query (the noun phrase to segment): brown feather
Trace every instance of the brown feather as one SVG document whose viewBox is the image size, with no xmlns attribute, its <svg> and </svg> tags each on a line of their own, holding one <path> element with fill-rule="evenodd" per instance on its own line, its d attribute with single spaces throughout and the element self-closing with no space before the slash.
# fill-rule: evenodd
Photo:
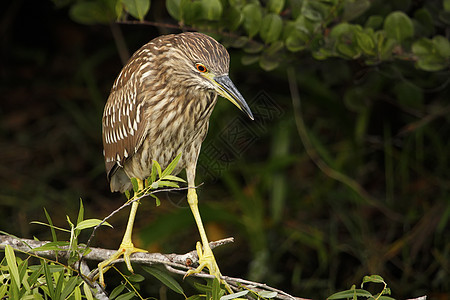
<svg viewBox="0 0 450 300">
<path fill-rule="evenodd" d="M 123 191 L 131 188 L 129 177 L 143 178 L 150 176 L 152 161 L 156 160 L 164 169 L 178 154 L 183 153 L 175 173 L 188 166 L 196 166 L 201 144 L 207 133 L 209 119 L 217 99 L 217 95 L 214 90 L 201 82 L 202 78 L 193 72 L 194 63 L 203 63 L 216 75 L 227 75 L 229 66 L 229 56 L 225 48 L 213 39 L 201 33 L 183 33 L 176 35 L 168 35 L 156 38 L 139 49 L 124 67 L 115 81 L 105 107 L 102 121 L 103 129 L 103 138 L 106 172 L 112 191 Z"/>
</svg>

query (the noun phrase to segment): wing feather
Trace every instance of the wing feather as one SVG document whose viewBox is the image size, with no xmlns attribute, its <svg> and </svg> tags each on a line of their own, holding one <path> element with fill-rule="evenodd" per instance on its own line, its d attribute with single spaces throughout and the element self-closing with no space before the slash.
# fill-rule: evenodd
<svg viewBox="0 0 450 300">
<path fill-rule="evenodd" d="M 134 63 L 126 65 L 118 76 L 114 84 L 105 107 L 102 120 L 103 134 L 103 141 L 106 170 L 108 181 L 119 168 L 123 168 L 124 163 L 134 155 L 143 143 L 145 136 L 146 121 L 144 117 L 144 103 L 139 91 L 143 90 L 138 86 L 141 84 L 137 77 L 142 63 L 142 59 L 130 59 Z"/>
</svg>

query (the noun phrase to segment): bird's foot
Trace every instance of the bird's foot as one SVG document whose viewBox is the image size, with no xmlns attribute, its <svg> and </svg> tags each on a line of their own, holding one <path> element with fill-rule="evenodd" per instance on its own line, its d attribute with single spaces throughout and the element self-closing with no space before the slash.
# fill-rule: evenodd
<svg viewBox="0 0 450 300">
<path fill-rule="evenodd" d="M 193 274 L 201 273 L 204 268 L 208 268 L 210 274 L 214 276 L 218 279 L 220 283 L 222 283 L 230 294 L 234 293 L 233 292 L 227 282 L 222 279 L 220 271 L 212 251 L 208 244 L 203 251 L 201 242 L 197 242 L 196 247 L 197 252 L 199 259 L 199 266 L 186 272 L 184 278 Z"/>
<path fill-rule="evenodd" d="M 133 243 L 131 242 L 126 243 L 122 242 L 119 248 L 119 250 L 106 260 L 99 263 L 98 266 L 98 276 L 99 282 L 103 287 L 105 286 L 104 279 L 104 273 L 112 267 L 112 263 L 116 260 L 123 256 L 123 258 L 129 271 L 134 274 L 131 264 L 130 257 L 133 253 L 142 252 L 148 252 L 147 250 L 141 249 L 134 247 Z"/>
</svg>

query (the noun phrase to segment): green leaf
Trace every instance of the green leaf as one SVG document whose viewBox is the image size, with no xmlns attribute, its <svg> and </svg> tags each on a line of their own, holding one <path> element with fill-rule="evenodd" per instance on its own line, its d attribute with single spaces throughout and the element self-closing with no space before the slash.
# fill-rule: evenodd
<svg viewBox="0 0 450 300">
<path fill-rule="evenodd" d="M 245 291 L 241 291 L 233 294 L 226 295 L 221 297 L 220 300 L 230 300 L 238 298 L 242 296 L 244 296 L 248 294 L 250 292 L 247 290 L 243 290 Z"/>
<path fill-rule="evenodd" d="M 277 14 L 279 14 L 282 10 L 284 8 L 285 2 L 284 0 L 269 0 L 268 5 L 267 3 L 267 8 L 269 11 L 270 12 Z"/>
<path fill-rule="evenodd" d="M 94 227 L 100 224 L 103 220 L 97 219 L 88 219 L 83 221 L 78 224 L 77 225 L 75 229 L 80 230 L 81 230 Z M 102 223 L 102 226 L 105 225 L 110 227 L 113 228 L 113 226 L 107 222 L 106 221 Z"/>
<path fill-rule="evenodd" d="M 342 16 L 342 20 L 344 21 L 348 21 L 353 20 L 355 19 L 361 15 L 369 9 L 371 4 L 369 0 L 350 0 L 348 1 L 344 1 L 344 11 Z"/>
<path fill-rule="evenodd" d="M 66 246 L 69 246 L 70 243 L 65 241 L 61 241 L 57 242 L 50 242 L 38 247 L 31 249 L 34 251 L 53 251 L 66 250 L 62 247 Z"/>
<path fill-rule="evenodd" d="M 181 19 L 181 10 L 180 8 L 181 0 L 166 0 L 166 7 L 168 12 L 175 20 L 180 21 Z"/>
<path fill-rule="evenodd" d="M 305 1 L 305 5 L 303 5 L 302 9 L 301 16 L 314 23 L 318 23 L 324 21 L 324 17 L 329 14 L 330 10 L 325 8 L 327 7 L 323 5 L 318 1 Z"/>
<path fill-rule="evenodd" d="M 358 31 L 355 33 L 357 44 L 362 50 L 365 54 L 371 55 L 375 55 L 375 44 L 372 37 L 373 35 L 373 30 L 367 30 L 363 31 Z"/>
<path fill-rule="evenodd" d="M 443 0 L 443 5 L 444 11 L 449 12 L 450 12 L 450 0 Z"/>
<path fill-rule="evenodd" d="M 128 279 L 129 281 L 134 282 L 141 282 L 145 280 L 145 279 L 142 275 L 138 274 L 133 274 L 128 277 Z"/>
<path fill-rule="evenodd" d="M 83 221 L 84 217 L 84 208 L 81 197 L 80 199 L 80 206 L 77 218 L 77 224 L 78 224 Z"/>
<path fill-rule="evenodd" d="M 387 60 L 391 58 L 392 56 L 392 52 L 396 45 L 397 44 L 395 40 L 391 38 L 385 38 L 385 37 L 382 32 L 380 32 L 375 34 L 375 38 L 378 42 L 377 46 L 379 54 L 381 60 Z"/>
<path fill-rule="evenodd" d="M 369 17 L 365 23 L 364 27 L 369 28 L 371 28 L 375 30 L 381 28 L 382 25 L 384 20 L 382 16 L 378 15 L 373 15 Z"/>
<path fill-rule="evenodd" d="M 191 296 L 185 299 L 188 300 L 203 300 L 206 298 L 204 297 L 206 296 L 197 294 L 192 296 Z"/>
<path fill-rule="evenodd" d="M 54 227 L 53 226 L 52 220 L 46 209 L 44 207 L 44 213 L 49 224 L 51 229 L 52 239 L 55 243 L 57 241 L 56 232 Z M 45 225 L 47 225 L 46 223 Z"/>
<path fill-rule="evenodd" d="M 75 287 L 74 296 L 75 300 L 82 300 L 82 298 L 81 291 L 79 286 L 77 286 Z"/>
<path fill-rule="evenodd" d="M 412 48 L 412 52 L 416 55 L 418 59 L 415 66 L 426 71 L 436 71 L 444 69 L 448 66 L 449 63 L 447 59 L 441 56 L 436 48 L 435 42 L 429 39 L 423 38 L 413 43 Z M 443 48 L 441 50 L 445 55 L 445 45 L 438 45 Z M 440 43 L 439 39 L 437 43 Z"/>
<path fill-rule="evenodd" d="M 260 58 L 259 63 L 260 67 L 264 70 L 267 71 L 271 71 L 275 69 L 279 66 L 279 62 L 277 61 L 275 57 L 271 56 L 263 55 Z"/>
<path fill-rule="evenodd" d="M 202 15 L 202 4 L 200 1 L 192 0 L 181 0 L 180 6 L 181 14 L 181 21 L 185 22 L 187 24 L 191 24 L 196 21 L 200 19 Z"/>
<path fill-rule="evenodd" d="M 149 180 L 150 185 L 151 183 L 155 182 L 156 179 L 158 175 L 158 171 L 155 163 L 152 164 L 152 169 L 150 177 L 149 179 L 148 177 Z"/>
<path fill-rule="evenodd" d="M 254 54 L 261 52 L 264 48 L 264 45 L 261 43 L 256 42 L 252 41 L 254 42 L 250 42 L 243 48 L 244 52 Z"/>
<path fill-rule="evenodd" d="M 438 35 L 438 36 L 433 37 L 432 41 L 433 45 L 436 50 L 438 54 L 444 58 L 450 58 L 450 43 L 448 38 L 446 38 L 443 36 Z"/>
<path fill-rule="evenodd" d="M 221 295 L 220 296 L 221 292 L 220 283 L 218 279 L 216 278 L 214 278 L 212 282 L 212 288 L 211 292 L 212 296 L 212 299 L 219 299 Z"/>
<path fill-rule="evenodd" d="M 128 201 L 130 199 L 131 195 L 129 190 L 125 190 L 125 192 L 124 193 Z"/>
<path fill-rule="evenodd" d="M 226 27 L 232 31 L 235 31 L 239 26 L 242 23 L 243 17 L 240 10 L 235 7 L 229 7 L 229 8 L 225 10 L 224 15 L 222 19 Z M 236 47 L 238 46 L 234 45 L 232 46 Z"/>
<path fill-rule="evenodd" d="M 66 299 L 74 290 L 77 285 L 78 276 L 74 276 L 70 278 L 69 279 L 66 283 L 60 297 L 62 299 Z"/>
<path fill-rule="evenodd" d="M 396 300 L 396 299 L 389 296 L 381 296 L 377 299 L 380 300 Z"/>
<path fill-rule="evenodd" d="M 345 59 L 346 58 L 355 59 L 359 57 L 361 53 L 360 53 L 359 49 L 344 43 L 341 43 L 337 45 L 337 49 L 339 53 L 343 55 Z"/>
<path fill-rule="evenodd" d="M 155 203 L 158 208 L 161 204 L 161 201 L 160 200 L 156 195 L 152 194 L 149 195 L 151 196 L 155 199 Z"/>
<path fill-rule="evenodd" d="M 138 182 L 136 178 L 132 178 L 130 179 L 132 184 L 134 193 L 137 194 L 135 193 L 139 192 L 139 186 Z"/>
<path fill-rule="evenodd" d="M 258 293 L 259 297 L 267 299 L 275 298 L 278 294 L 277 292 L 271 291 L 262 291 Z"/>
<path fill-rule="evenodd" d="M 372 275 L 368 276 L 364 276 L 361 285 L 362 288 L 364 284 L 368 282 L 377 283 L 385 283 L 384 279 L 381 276 L 377 275 Z"/>
<path fill-rule="evenodd" d="M 351 289 L 343 291 L 333 294 L 327 298 L 328 300 L 339 299 L 345 299 L 357 297 L 363 297 L 367 298 L 372 297 L 372 294 L 369 292 L 365 290 L 359 289 Z"/>
<path fill-rule="evenodd" d="M 429 11 L 425 8 L 423 8 L 415 11 L 414 13 L 415 29 L 418 31 L 416 32 L 418 36 L 429 36 L 433 35 L 435 30 L 433 17 Z"/>
<path fill-rule="evenodd" d="M 165 285 L 177 293 L 184 295 L 184 292 L 182 288 L 176 280 L 168 274 L 155 267 L 142 266 L 143 269 L 147 272 L 155 277 L 159 280 Z"/>
<path fill-rule="evenodd" d="M 244 65 L 249 65 L 255 63 L 259 61 L 259 55 L 243 55 L 241 58 L 241 63 Z"/>
<path fill-rule="evenodd" d="M 14 282 L 15 282 L 14 278 L 11 278 L 11 285 L 9 287 L 8 295 L 8 299 L 13 300 L 20 300 L 20 294 L 19 289 Z"/>
<path fill-rule="evenodd" d="M 279 37 L 282 31 L 283 25 L 283 24 L 282 20 L 280 16 L 276 14 L 267 14 L 263 19 L 261 27 L 260 34 L 261 37 L 265 43 L 271 43 L 278 40 Z"/>
<path fill-rule="evenodd" d="M 23 260 L 22 262 L 21 260 L 18 266 L 19 270 L 19 279 L 22 285 L 22 289 L 21 287 L 22 292 L 26 291 L 30 293 L 31 289 L 28 283 L 28 260 Z"/>
<path fill-rule="evenodd" d="M 260 5 L 256 3 L 252 3 L 245 5 L 242 10 L 243 17 L 244 17 L 243 21 L 243 25 L 248 34 L 250 38 L 257 34 L 259 31 L 261 26 L 262 20 L 262 14 Z"/>
<path fill-rule="evenodd" d="M 303 5 L 305 2 L 302 0 L 290 0 L 289 3 L 291 11 L 292 17 L 294 19 L 295 19 L 300 16 L 302 11 Z"/>
<path fill-rule="evenodd" d="M 135 18 L 141 21 L 144 20 L 145 16 L 148 12 L 150 8 L 150 0 L 121 0 L 125 7 L 125 10 L 131 15 Z"/>
<path fill-rule="evenodd" d="M 56 282 L 55 290 L 54 299 L 60 299 L 61 293 L 63 288 L 64 276 L 64 272 L 62 271 L 59 273 L 53 273 L 54 282 Z"/>
<path fill-rule="evenodd" d="M 107 6 L 103 2 L 99 1 L 96 2 L 92 1 L 76 1 L 71 7 L 69 14 L 73 20 L 79 23 L 87 25 L 91 25 L 99 23 L 102 24 L 107 24 L 111 22 L 116 18 L 115 11 L 111 12 Z"/>
<path fill-rule="evenodd" d="M 418 56 L 430 55 L 433 51 L 433 44 L 431 40 L 424 38 L 422 38 L 413 43 L 412 48 L 413 53 Z"/>
<path fill-rule="evenodd" d="M 92 293 L 87 283 L 85 281 L 83 284 L 83 290 L 85 295 L 88 300 L 94 300 Z"/>
<path fill-rule="evenodd" d="M 356 35 L 358 32 L 362 32 L 362 28 L 360 25 L 356 25 L 345 23 L 340 23 L 331 29 L 329 36 L 336 40 L 335 48 L 339 54 L 345 58 L 354 59 L 361 55 L 361 49 L 357 43 Z"/>
<path fill-rule="evenodd" d="M 115 298 L 120 295 L 125 288 L 125 285 L 120 285 L 115 288 L 114 288 L 109 297 L 111 300 Z"/>
<path fill-rule="evenodd" d="M 5 255 L 10 275 L 14 280 L 15 285 L 19 288 L 20 288 L 20 279 L 16 259 L 13 248 L 9 245 L 5 245 Z"/>
<path fill-rule="evenodd" d="M 171 175 L 167 175 L 163 177 L 166 180 L 181 182 L 185 182 L 184 183 L 187 181 L 182 178 L 175 176 Z"/>
<path fill-rule="evenodd" d="M 308 35 L 303 32 L 298 30 L 293 30 L 286 39 L 285 43 L 288 50 L 292 52 L 295 52 L 303 50 L 306 48 L 310 39 Z"/>
<path fill-rule="evenodd" d="M 38 268 L 31 273 L 28 279 L 28 281 L 29 285 L 33 285 L 36 284 L 37 281 L 41 274 L 43 270 L 43 266 L 41 265 L 37 265 Z M 32 270 L 32 267 L 34 266 L 30 266 L 30 270 Z"/>
<path fill-rule="evenodd" d="M 158 188 L 164 187 L 168 187 L 179 188 L 179 185 L 178 184 L 171 181 L 169 181 L 161 180 L 157 182 L 158 184 Z"/>
<path fill-rule="evenodd" d="M 8 285 L 5 284 L 5 285 L 0 286 L 0 299 L 4 299 L 3 298 L 5 295 L 8 289 Z"/>
<path fill-rule="evenodd" d="M 389 14 L 386 18 L 384 24 L 384 30 L 388 38 L 392 38 L 401 43 L 406 39 L 411 38 L 414 34 L 414 27 L 412 22 L 410 18 L 404 13 L 400 11 L 396 11 Z"/>
<path fill-rule="evenodd" d="M 131 291 L 130 292 L 123 294 L 117 297 L 116 300 L 128 300 L 134 298 L 135 294 L 135 292 Z"/>
<path fill-rule="evenodd" d="M 204 19 L 213 21 L 214 20 L 218 20 L 221 18 L 222 12 L 222 4 L 220 0 L 203 0 L 201 1 L 202 9 L 202 14 Z"/>
<path fill-rule="evenodd" d="M 180 152 L 174 159 L 160 175 L 160 178 L 164 178 L 167 175 L 173 174 L 172 173 L 176 167 L 180 159 L 182 154 Z"/>
<path fill-rule="evenodd" d="M 54 287 L 50 270 L 48 264 L 43 260 L 41 260 L 41 264 L 43 267 L 45 280 L 47 285 L 48 292 L 51 299 L 55 299 L 55 294 Z"/>
<path fill-rule="evenodd" d="M 162 178 L 162 172 L 161 167 L 159 163 L 157 161 L 153 160 L 153 164 L 152 169 L 154 165 L 155 166 L 159 178 Z"/>
</svg>

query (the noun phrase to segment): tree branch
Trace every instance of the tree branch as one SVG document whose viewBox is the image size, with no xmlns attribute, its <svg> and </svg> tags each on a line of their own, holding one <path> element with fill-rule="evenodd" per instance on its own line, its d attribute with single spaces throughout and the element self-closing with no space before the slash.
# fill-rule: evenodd
<svg viewBox="0 0 450 300">
<path fill-rule="evenodd" d="M 134 253 L 130 258 L 131 262 L 144 265 L 163 264 L 168 271 L 176 274 L 185 275 L 187 270 L 194 266 L 198 265 L 198 258 L 196 249 L 184 254 L 139 253 Z M 39 241 L 15 237 L 10 235 L 0 234 L 0 249 L 4 249 L 6 245 L 10 245 L 15 250 L 27 254 L 31 254 L 35 256 L 52 259 L 65 260 L 69 249 L 68 246 L 62 246 L 60 251 L 47 250 L 43 251 L 34 251 L 33 249 L 49 243 L 49 241 Z M 97 248 L 90 248 L 90 252 L 83 256 L 81 263 L 80 269 L 84 276 L 88 278 L 100 294 L 95 294 L 96 298 L 108 299 L 106 295 L 96 282 L 92 279 L 97 275 L 97 269 L 91 272 L 85 262 L 86 260 L 95 261 L 102 261 L 107 259 L 114 254 L 116 250 Z M 305 300 L 305 298 L 300 298 L 292 296 L 287 293 L 264 284 L 243 279 L 224 276 L 221 277 L 235 290 L 243 288 L 256 292 L 267 291 L 272 291 L 278 293 L 274 299 L 291 300 Z M 233 242 L 234 238 L 227 238 L 217 241 L 209 242 L 211 249 Z M 191 274 L 191 276 L 203 278 L 214 278 L 214 276 L 206 273 Z M 123 262 L 123 259 L 117 259 L 112 264 Z"/>
</svg>

